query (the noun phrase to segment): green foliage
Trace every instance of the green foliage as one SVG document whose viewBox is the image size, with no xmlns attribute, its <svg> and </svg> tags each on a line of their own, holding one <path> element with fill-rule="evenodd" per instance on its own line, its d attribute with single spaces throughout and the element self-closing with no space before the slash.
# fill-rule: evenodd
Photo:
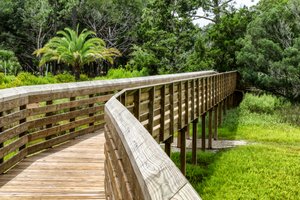
<svg viewBox="0 0 300 200">
<path fill-rule="evenodd" d="M 285 97 L 298 102 L 300 99 L 299 87 L 300 83 L 300 27 L 298 23 L 300 14 L 299 9 L 300 5 L 299 1 L 290 0 L 288 1 L 283 1 L 277 1 L 269 8 L 265 8 L 264 5 L 269 5 L 270 1 L 262 1 L 256 15 L 247 28 L 247 33 L 245 37 L 239 41 L 239 45 L 243 45 L 241 51 L 237 53 L 237 60 L 243 66 L 241 69 L 242 74 L 245 81 L 260 88 Z"/>
<path fill-rule="evenodd" d="M 2 73 L 3 71 L 6 76 L 8 74 L 13 75 L 17 75 L 21 68 L 21 67 L 16 56 L 15 56 L 14 52 L 7 50 L 1 50 L 0 48 L 0 70 Z"/>
<path fill-rule="evenodd" d="M 136 70 L 130 70 L 122 68 L 117 68 L 119 69 L 110 69 L 108 73 L 105 77 L 96 77 L 95 80 L 111 79 L 126 78 L 138 77 L 143 76 L 147 76 L 148 74 L 148 72 L 146 68 L 144 68 L 140 71 Z"/>
<path fill-rule="evenodd" d="M 80 74 L 80 79 L 78 80 L 83 81 L 89 81 L 90 80 L 86 74 Z"/>
<path fill-rule="evenodd" d="M 60 83 L 76 82 L 75 81 L 75 77 L 72 75 L 66 72 L 62 73 L 64 74 L 59 74 L 55 76 L 55 79 Z"/>
<path fill-rule="evenodd" d="M 226 139 L 245 139 L 253 141 L 275 142 L 289 144 L 300 144 L 300 132 L 299 115 L 297 115 L 300 107 L 296 105 L 293 105 L 287 101 L 270 95 L 260 95 L 260 96 L 249 94 L 246 95 L 239 108 L 229 110 L 220 129 L 220 137 Z"/>
<path fill-rule="evenodd" d="M 246 93 L 242 102 L 240 105 L 240 109 L 251 112 L 252 113 L 260 113 L 273 114 L 277 108 L 278 109 L 281 106 L 283 105 L 283 101 L 278 98 L 271 95 L 264 94 L 260 95 L 253 95 L 249 93 Z"/>
<path fill-rule="evenodd" d="M 79 34 L 77 26 L 77 32 L 69 28 L 66 28 L 62 31 L 57 32 L 58 36 L 51 39 L 49 41 L 43 48 L 39 49 L 34 52 L 37 56 L 42 56 L 39 66 L 43 66 L 46 62 L 56 61 L 59 63 L 61 62 L 68 65 L 72 66 L 75 72 L 75 76 L 76 80 L 80 80 L 80 70 L 85 64 L 89 64 L 98 60 L 105 60 L 111 63 L 113 62 L 113 57 L 120 56 L 120 52 L 114 48 L 106 48 L 106 43 L 101 39 L 96 37 L 90 38 L 96 35 L 93 31 L 88 31 L 85 29 Z"/>
</svg>

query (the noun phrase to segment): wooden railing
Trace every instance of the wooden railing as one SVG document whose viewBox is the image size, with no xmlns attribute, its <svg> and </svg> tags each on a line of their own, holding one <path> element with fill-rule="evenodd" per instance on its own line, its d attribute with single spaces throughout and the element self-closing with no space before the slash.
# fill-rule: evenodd
<svg viewBox="0 0 300 200">
<path fill-rule="evenodd" d="M 216 130 L 219 123 L 222 112 L 226 110 L 226 106 L 230 105 L 233 101 L 233 95 L 236 88 L 237 78 L 237 72 L 228 72 L 197 77 L 176 81 L 148 86 L 126 89 L 113 96 L 105 105 L 105 116 L 106 126 L 105 130 L 106 142 L 105 149 L 106 159 L 105 166 L 107 199 L 201 199 L 185 178 L 186 148 L 186 135 L 189 135 L 189 124 L 193 123 L 193 163 L 196 163 L 197 139 L 197 126 L 198 118 L 202 118 L 202 148 L 205 149 L 205 118 L 207 112 L 209 112 L 209 133 L 211 142 L 213 126 L 215 130 L 215 137 L 217 137 Z M 171 147 L 174 137 L 177 132 L 180 144 L 181 152 L 181 173 L 167 155 L 170 155 Z M 165 154 L 159 144 L 161 142 L 165 143 Z M 215 111 L 214 118 L 214 126 L 212 123 L 212 111 Z"/>
<path fill-rule="evenodd" d="M 54 146 L 69 140 L 77 136 L 95 131 L 104 127 L 104 104 L 109 99 L 117 92 L 125 88 L 161 83 L 184 78 L 200 76 L 206 74 L 213 74 L 216 72 L 210 71 L 200 72 L 158 76 L 113 80 L 74 83 L 34 86 L 28 86 L 16 88 L 0 90 L 0 173 L 4 172 L 20 161 L 26 156 Z"/>
</svg>

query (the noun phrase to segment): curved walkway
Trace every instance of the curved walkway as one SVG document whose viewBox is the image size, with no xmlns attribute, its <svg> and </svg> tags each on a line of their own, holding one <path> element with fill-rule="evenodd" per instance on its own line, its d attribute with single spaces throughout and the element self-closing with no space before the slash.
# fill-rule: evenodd
<svg viewBox="0 0 300 200">
<path fill-rule="evenodd" d="M 90 134 L 77 138 L 66 143 L 38 154 L 29 157 L 20 162 L 19 164 L 7 172 L 6 174 L 0 175 L 0 199 L 3 200 L 22 200 L 30 200 L 41 199 L 53 200 L 66 199 L 70 200 L 87 199 L 105 199 L 104 182 L 105 175 L 104 172 L 104 162 L 105 158 L 104 151 L 104 147 L 105 139 L 103 131 L 98 131 L 98 132 Z"/>
</svg>

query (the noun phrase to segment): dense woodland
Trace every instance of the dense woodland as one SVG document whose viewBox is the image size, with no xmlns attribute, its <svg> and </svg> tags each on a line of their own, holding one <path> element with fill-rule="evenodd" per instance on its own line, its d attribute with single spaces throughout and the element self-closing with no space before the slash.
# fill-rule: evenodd
<svg viewBox="0 0 300 200">
<path fill-rule="evenodd" d="M 22 71 L 45 77 L 51 74 L 55 75 L 65 72 L 74 73 L 72 66 L 54 61 L 44 63 L 40 67 L 41 56 L 32 53 L 44 46 L 58 31 L 63 30 L 67 27 L 80 32 L 85 29 L 95 32 L 88 37 L 100 37 L 105 43 L 106 48 L 118 50 L 118 53 L 112 55 L 114 62 L 109 62 L 109 59 L 97 59 L 93 62 L 85 62 L 79 69 L 81 74 L 92 77 L 106 74 L 109 69 L 123 68 L 122 71 L 139 71 L 148 75 L 212 69 L 219 71 L 237 70 L 241 73 L 243 86 L 248 87 L 255 87 L 289 99 L 293 101 L 300 101 L 300 0 L 261 0 L 256 7 L 235 9 L 233 0 L 181 0 L 177 1 L 165 0 L 26 0 L 0 0 L 0 70 L 5 75 L 16 75 Z M 208 26 L 200 27 L 192 22 L 202 18 L 212 21 Z M 196 14 L 199 9 L 204 11 L 203 15 Z"/>
</svg>

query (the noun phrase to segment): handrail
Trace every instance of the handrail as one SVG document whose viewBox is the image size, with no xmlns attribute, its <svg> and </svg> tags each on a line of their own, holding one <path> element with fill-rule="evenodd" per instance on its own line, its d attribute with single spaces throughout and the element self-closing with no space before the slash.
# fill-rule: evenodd
<svg viewBox="0 0 300 200">
<path fill-rule="evenodd" d="M 125 89 L 112 97 L 105 105 L 105 116 L 106 126 L 105 130 L 106 140 L 105 150 L 106 158 L 105 167 L 106 173 L 106 186 L 107 198 L 118 199 L 201 199 L 193 188 L 168 157 L 170 153 L 170 145 L 173 140 L 173 133 L 179 131 L 183 143 L 185 142 L 185 133 L 189 124 L 198 119 L 200 115 L 205 116 L 205 112 L 211 111 L 219 104 L 231 98 L 236 88 L 237 76 L 237 72 L 222 73 L 196 77 L 147 86 Z M 164 141 L 167 154 L 163 153 L 162 148 L 157 144 Z M 184 155 L 182 162 L 185 164 Z M 185 146 L 183 145 L 184 151 L 185 154 Z"/>
<path fill-rule="evenodd" d="M 214 74 L 214 71 L 199 72 L 136 78 L 112 80 L 93 81 L 74 83 L 57 84 L 33 86 L 26 86 L 0 90 L 0 174 L 6 171 L 27 156 L 67 141 L 77 136 L 95 131 L 104 127 L 104 103 L 108 100 L 117 92 L 125 88 L 160 83 L 168 81 L 207 74 Z"/>
</svg>

